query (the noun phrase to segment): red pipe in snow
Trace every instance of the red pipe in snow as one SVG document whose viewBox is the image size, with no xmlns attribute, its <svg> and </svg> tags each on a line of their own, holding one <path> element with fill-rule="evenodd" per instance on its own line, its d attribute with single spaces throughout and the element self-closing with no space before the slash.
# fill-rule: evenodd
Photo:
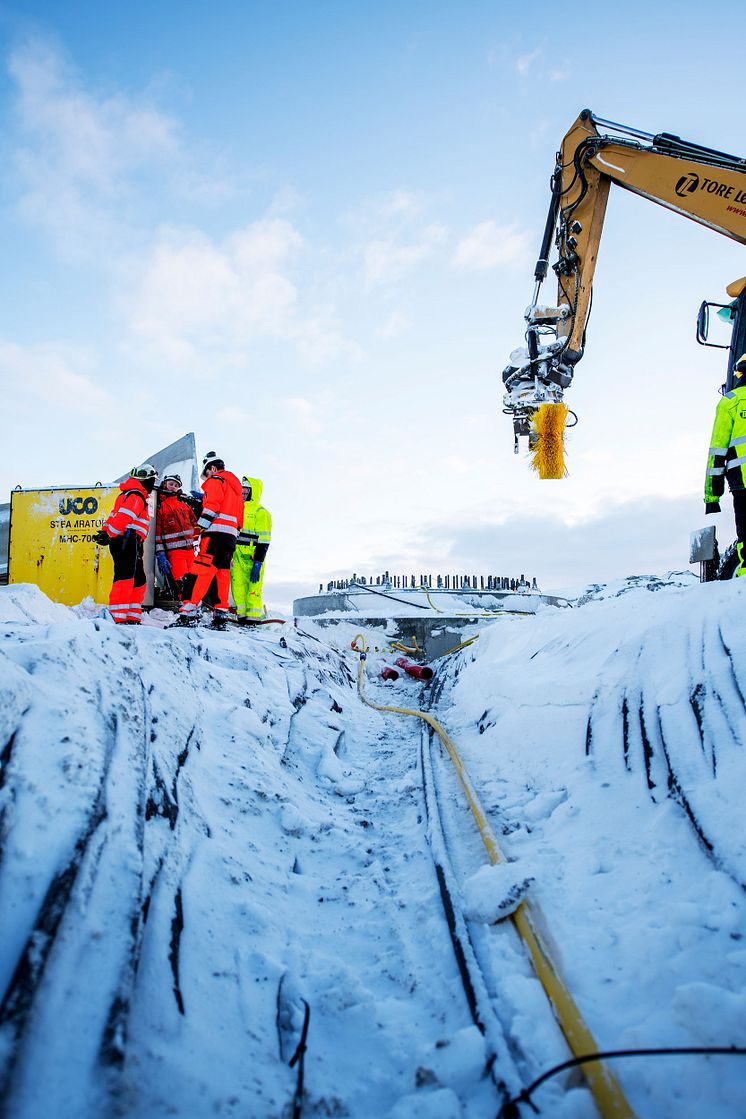
<svg viewBox="0 0 746 1119">
<path fill-rule="evenodd" d="M 397 680 L 399 677 L 399 673 L 393 668 L 388 666 L 384 666 L 381 672 L 381 677 L 385 680 Z"/>
<path fill-rule="evenodd" d="M 406 673 L 415 678 L 428 681 L 431 680 L 434 674 L 432 669 L 426 665 L 417 665 L 403 657 L 396 659 L 396 665 L 404 669 Z"/>
</svg>

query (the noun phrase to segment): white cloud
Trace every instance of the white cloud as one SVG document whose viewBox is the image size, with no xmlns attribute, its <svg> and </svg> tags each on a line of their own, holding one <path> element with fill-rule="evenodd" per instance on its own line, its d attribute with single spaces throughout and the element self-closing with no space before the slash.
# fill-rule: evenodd
<svg viewBox="0 0 746 1119">
<path fill-rule="evenodd" d="M 306 398 L 296 397 L 284 399 L 283 403 L 291 418 L 299 430 L 307 434 L 314 435 L 320 434 L 324 427 L 319 406 Z"/>
<path fill-rule="evenodd" d="M 403 313 L 398 311 L 390 314 L 385 321 L 377 331 L 378 336 L 386 340 L 392 340 L 400 336 L 409 329 L 411 322 L 410 318 Z"/>
<path fill-rule="evenodd" d="M 342 354 L 355 361 L 360 358 L 360 350 L 345 339 L 333 307 L 303 306 L 298 270 L 307 246 L 302 236 L 288 220 L 265 217 L 217 242 L 198 229 L 162 229 L 154 246 L 131 276 L 129 294 L 123 302 L 130 330 L 157 357 L 187 370 L 203 371 L 210 366 L 244 363 L 250 347 L 261 338 L 288 341 L 309 364 L 323 364 Z"/>
<path fill-rule="evenodd" d="M 448 239 L 448 229 L 438 221 L 428 221 L 426 216 L 430 200 L 423 194 L 403 188 L 397 189 L 365 199 L 358 207 L 344 215 L 343 221 L 356 245 L 355 251 L 362 257 L 364 281 L 370 286 L 395 284 L 431 258 L 435 251 Z"/>
<path fill-rule="evenodd" d="M 8 68 L 17 88 L 16 112 L 20 145 L 15 154 L 23 183 L 20 210 L 27 219 L 47 230 L 62 250 L 73 255 L 102 255 L 102 249 L 125 237 L 123 211 L 126 207 L 128 177 L 148 164 L 166 168 L 179 154 L 176 122 L 144 101 L 137 101 L 118 95 L 96 96 L 83 89 L 75 72 L 57 51 L 41 40 L 32 40 L 12 54 Z"/>
<path fill-rule="evenodd" d="M 342 355 L 352 362 L 358 363 L 364 356 L 362 348 L 356 343 L 345 338 L 337 316 L 333 309 L 323 309 L 299 320 L 293 333 L 293 339 L 302 358 L 311 365 L 323 365 Z"/>
<path fill-rule="evenodd" d="M 219 157 L 210 159 L 211 175 L 203 174 L 204 160 L 192 156 L 183 145 L 178 122 L 153 104 L 149 94 L 130 95 L 89 90 L 64 55 L 44 40 L 33 38 L 13 52 L 7 65 L 17 91 L 15 105 L 16 161 L 22 184 L 19 209 L 25 219 L 45 230 L 62 253 L 76 259 L 93 259 L 99 264 L 108 263 L 114 254 L 131 248 L 143 215 L 175 197 L 212 205 L 236 194 L 240 188 Z"/>
<path fill-rule="evenodd" d="M 543 52 L 541 48 L 535 48 L 532 52 L 522 55 L 516 60 L 515 67 L 517 72 L 522 75 L 526 75 L 534 63 L 541 57 Z"/>
<path fill-rule="evenodd" d="M 687 570 L 689 533 L 701 524 L 701 500 L 690 497 L 608 503 L 603 510 L 575 523 L 549 512 L 515 513 L 499 521 L 486 515 L 482 521 L 436 521 L 417 533 L 417 549 L 421 555 L 432 554 L 441 565 L 459 570 L 513 576 L 537 577 L 541 588 L 546 591 L 581 587 L 588 582 L 611 580 L 633 574 Z M 724 534 L 723 547 L 733 534 Z"/>
<path fill-rule="evenodd" d="M 415 239 L 405 243 L 395 234 L 371 241 L 364 250 L 364 269 L 366 281 L 370 284 L 391 283 L 398 281 L 415 267 L 431 256 L 436 247 L 444 242 L 447 236 L 447 230 L 440 224 L 431 224 L 421 231 Z"/>
<path fill-rule="evenodd" d="M 226 351 L 244 346 L 252 337 L 293 335 L 297 288 L 286 272 L 291 260 L 304 244 L 301 235 L 284 219 L 267 219 L 243 228 L 218 245 L 200 230 L 164 230 L 144 263 L 129 302 L 129 324 L 134 333 L 173 361 L 195 358 L 199 349 Z"/>
<path fill-rule="evenodd" d="M 463 268 L 481 270 L 507 265 L 523 267 L 530 262 L 532 242 L 531 236 L 527 232 L 518 230 L 514 225 L 500 226 L 493 220 L 488 220 L 476 226 L 459 241 L 454 258 L 454 264 Z"/>
<path fill-rule="evenodd" d="M 383 208 L 384 214 L 414 216 L 421 212 L 423 201 L 420 195 L 403 189 L 397 189 L 384 199 Z"/>
<path fill-rule="evenodd" d="M 51 405 L 57 414 L 100 414 L 113 407 L 113 400 L 110 394 L 94 383 L 90 376 L 80 370 L 91 364 L 90 355 L 61 344 L 48 343 L 25 346 L 6 341 L 0 341 L 0 382 L 14 385 L 14 395 L 19 399 L 32 399 L 34 409 Z"/>
<path fill-rule="evenodd" d="M 221 409 L 216 413 L 215 418 L 219 423 L 240 424 L 247 424 L 251 422 L 252 417 L 248 412 L 235 407 L 229 406 Z"/>
<path fill-rule="evenodd" d="M 81 89 L 75 76 L 58 53 L 39 41 L 35 41 L 11 55 L 9 69 L 18 86 L 18 110 L 21 122 L 29 133 L 40 140 L 39 159 L 47 168 L 79 182 L 87 182 L 103 190 L 111 189 L 114 179 L 123 169 L 154 158 L 163 159 L 173 155 L 176 147 L 175 122 L 149 106 L 135 103 L 119 95 L 98 99 Z"/>
</svg>

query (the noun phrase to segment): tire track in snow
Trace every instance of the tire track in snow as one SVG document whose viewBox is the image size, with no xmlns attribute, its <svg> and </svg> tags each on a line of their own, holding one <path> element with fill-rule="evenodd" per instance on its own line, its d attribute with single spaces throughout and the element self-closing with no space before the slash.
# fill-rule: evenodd
<svg viewBox="0 0 746 1119">
<path fill-rule="evenodd" d="M 130 921 L 130 935 L 122 976 L 108 1013 L 100 1050 L 100 1060 L 104 1066 L 123 1067 L 126 1055 L 129 1019 L 134 989 L 137 978 L 144 934 L 156 884 L 167 856 L 162 852 L 146 887 L 143 878 Z M 170 790 L 161 774 L 155 757 L 151 758 L 151 774 L 146 793 L 141 853 L 144 871 L 149 821 L 159 817 L 167 821 L 171 832 L 175 831 L 179 815 L 179 798 L 178 787 L 179 777 L 188 758 L 191 746 L 196 734 L 196 724 L 192 724 L 183 749 L 177 756 Z M 174 923 L 178 925 L 178 938 L 183 927 L 183 911 L 179 923 L 175 914 Z M 183 1003 L 179 990 L 177 1004 L 183 1014 Z M 178 974 L 175 974 L 175 990 L 178 990 Z M 178 968 L 178 939 L 176 948 Z M 151 731 L 151 744 L 155 738 Z M 177 902 L 175 898 L 174 905 L 176 911 Z"/>
<path fill-rule="evenodd" d="M 11 979 L 0 1004 L 0 1035 L 2 1042 L 0 1077 L 0 1106 L 0 1115 L 6 1114 L 5 1106 L 9 1104 L 10 1087 L 23 1039 L 24 1030 L 46 968 L 57 935 L 87 853 L 106 818 L 106 788 L 112 761 L 117 728 L 116 722 L 108 725 L 106 737 L 106 756 L 96 798 L 84 830 L 76 841 L 71 858 L 62 870 L 55 874 L 47 889 Z"/>
<path fill-rule="evenodd" d="M 62 995 L 68 976 L 76 970 L 72 962 L 97 924 L 107 927 L 107 938 L 111 943 L 110 963 L 93 992 L 75 992 L 75 1012 L 94 1027 L 84 1032 L 102 1069 L 121 1070 L 125 1057 L 131 1000 L 137 976 L 144 927 L 151 904 L 153 889 L 163 862 L 162 853 L 146 886 L 146 837 L 162 816 L 174 832 L 179 810 L 178 780 L 194 735 L 194 726 L 177 758 L 169 790 L 152 753 L 158 718 L 148 710 L 148 696 L 139 673 L 131 666 L 129 654 L 120 670 L 121 691 L 109 712 L 106 757 L 95 802 L 87 826 L 78 839 L 70 862 L 52 881 L 3 1004 L 3 1021 L 9 1043 L 3 1094 L 19 1105 L 22 1113 L 35 1113 L 34 1093 L 39 1091 L 20 1067 L 33 1065 L 36 1044 L 31 1029 L 32 1019 L 46 1019 L 60 1000 L 69 1008 L 71 995 Z M 105 711 L 107 703 L 99 684 L 96 705 Z M 111 1081 L 108 1092 L 116 1096 L 117 1084 Z M 64 1053 L 64 1038 L 58 1047 Z M 81 1008 L 81 997 L 89 1004 Z"/>
<path fill-rule="evenodd" d="M 394 717 L 384 722 L 353 698 L 347 704 L 345 728 L 334 731 L 329 719 L 326 728 L 336 735 L 331 752 L 338 753 L 342 733 L 345 738 L 345 760 L 365 767 L 365 785 L 354 795 L 345 797 L 348 805 L 335 826 L 345 831 L 350 854 L 348 871 L 319 897 L 316 912 L 303 919 L 304 939 L 323 942 L 328 938 L 321 930 L 332 920 L 337 958 L 361 969 L 350 979 L 347 997 L 356 1002 L 355 990 L 378 966 L 398 991 L 397 1000 L 408 997 L 414 1005 L 435 1004 L 430 1013 L 444 1016 L 439 1032 L 431 1035 L 431 1057 L 414 1057 L 423 1044 L 422 1024 L 410 1043 L 412 1054 L 408 1083 L 402 1068 L 394 1082 L 414 1108 L 422 1090 L 440 1083 L 439 1052 L 447 1062 L 449 1034 L 470 1025 L 468 1006 L 456 977 L 458 972 L 439 897 L 438 878 L 426 845 L 421 782 L 417 775 L 419 732 Z M 302 958 L 299 967 L 314 1014 L 306 1076 L 311 1108 L 343 1107 L 344 1103 L 319 1094 L 322 1079 L 319 1048 L 333 1028 L 329 1017 L 333 1006 L 316 989 L 322 976 L 309 977 Z M 302 842 L 292 865 L 309 888 L 319 850 Z M 347 1065 L 359 1046 L 354 1034 L 340 1041 L 339 1052 Z M 361 921 L 370 922 L 368 947 L 362 959 L 357 941 Z M 365 1092 L 369 1090 L 366 1077 L 352 1114 L 366 1115 Z M 371 1054 L 390 1043 L 380 1034 L 367 1042 Z M 290 737 L 300 746 L 301 725 L 295 719 Z M 495 1106 L 494 1087 L 482 1083 L 477 1091 L 491 1095 L 491 1107 Z M 317 696 L 314 692 L 296 713 L 300 718 Z M 416 898 L 412 898 L 412 867 L 417 866 Z M 378 1064 L 390 1065 L 391 1053 L 379 1054 Z M 365 839 L 363 863 L 358 863 L 359 842 Z M 359 840 L 354 837 L 355 822 L 364 828 Z M 407 993 L 400 990 L 404 975 L 410 985 Z M 483 1042 L 482 1063 L 474 1079 L 478 1080 L 484 1068 Z M 308 748 L 308 736 L 303 734 L 303 745 Z"/>
<path fill-rule="evenodd" d="M 648 793 L 653 803 L 659 804 L 659 791 L 679 805 L 684 813 L 701 848 L 716 868 L 727 874 L 736 885 L 746 892 L 746 875 L 734 865 L 730 856 L 719 844 L 717 834 L 703 820 L 700 812 L 687 792 L 687 780 L 683 774 L 694 764 L 692 752 L 694 744 L 712 782 L 719 779 L 714 737 L 708 729 L 716 715 L 730 734 L 729 750 L 740 747 L 740 738 L 728 719 L 720 689 L 701 681 L 691 682 L 690 690 L 677 706 L 683 715 L 685 707 L 691 716 L 692 732 L 689 737 L 690 747 L 686 748 L 680 721 L 674 738 L 666 737 L 664 721 L 675 722 L 670 703 L 664 707 L 645 695 L 622 689 L 618 707 L 621 724 L 621 751 L 625 771 L 638 773 L 638 757 Z M 585 744 L 586 756 L 592 757 L 599 737 L 594 729 L 596 721 L 608 720 L 610 705 L 615 701 L 608 693 L 596 692 L 591 703 L 587 724 Z"/>
</svg>

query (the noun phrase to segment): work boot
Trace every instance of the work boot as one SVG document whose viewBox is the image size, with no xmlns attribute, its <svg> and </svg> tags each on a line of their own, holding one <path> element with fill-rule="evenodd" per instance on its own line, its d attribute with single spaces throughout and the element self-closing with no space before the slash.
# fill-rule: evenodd
<svg viewBox="0 0 746 1119">
<path fill-rule="evenodd" d="M 173 625 L 192 627 L 197 625 L 199 618 L 199 610 L 197 604 L 187 603 L 183 603 L 180 608 L 176 621 Z"/>
<path fill-rule="evenodd" d="M 217 630 L 224 630 L 227 628 L 227 624 L 229 617 L 229 611 L 221 608 L 214 608 L 211 628 Z"/>
</svg>

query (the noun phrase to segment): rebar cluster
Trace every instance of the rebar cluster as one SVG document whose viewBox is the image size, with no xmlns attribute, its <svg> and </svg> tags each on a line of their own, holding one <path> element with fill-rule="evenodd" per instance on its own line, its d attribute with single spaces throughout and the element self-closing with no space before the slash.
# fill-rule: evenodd
<svg viewBox="0 0 746 1119">
<path fill-rule="evenodd" d="M 420 574 L 418 578 L 414 575 L 394 575 L 387 571 L 380 575 L 367 577 L 354 574 L 348 579 L 338 579 L 319 584 L 319 594 L 354 590 L 355 586 L 377 587 L 383 590 L 415 590 L 421 587 L 434 588 L 440 591 L 491 591 L 495 592 L 516 591 L 539 591 L 535 576 L 529 581 L 522 573 L 519 578 L 494 575 L 472 575 L 459 573 L 442 575 Z"/>
</svg>

